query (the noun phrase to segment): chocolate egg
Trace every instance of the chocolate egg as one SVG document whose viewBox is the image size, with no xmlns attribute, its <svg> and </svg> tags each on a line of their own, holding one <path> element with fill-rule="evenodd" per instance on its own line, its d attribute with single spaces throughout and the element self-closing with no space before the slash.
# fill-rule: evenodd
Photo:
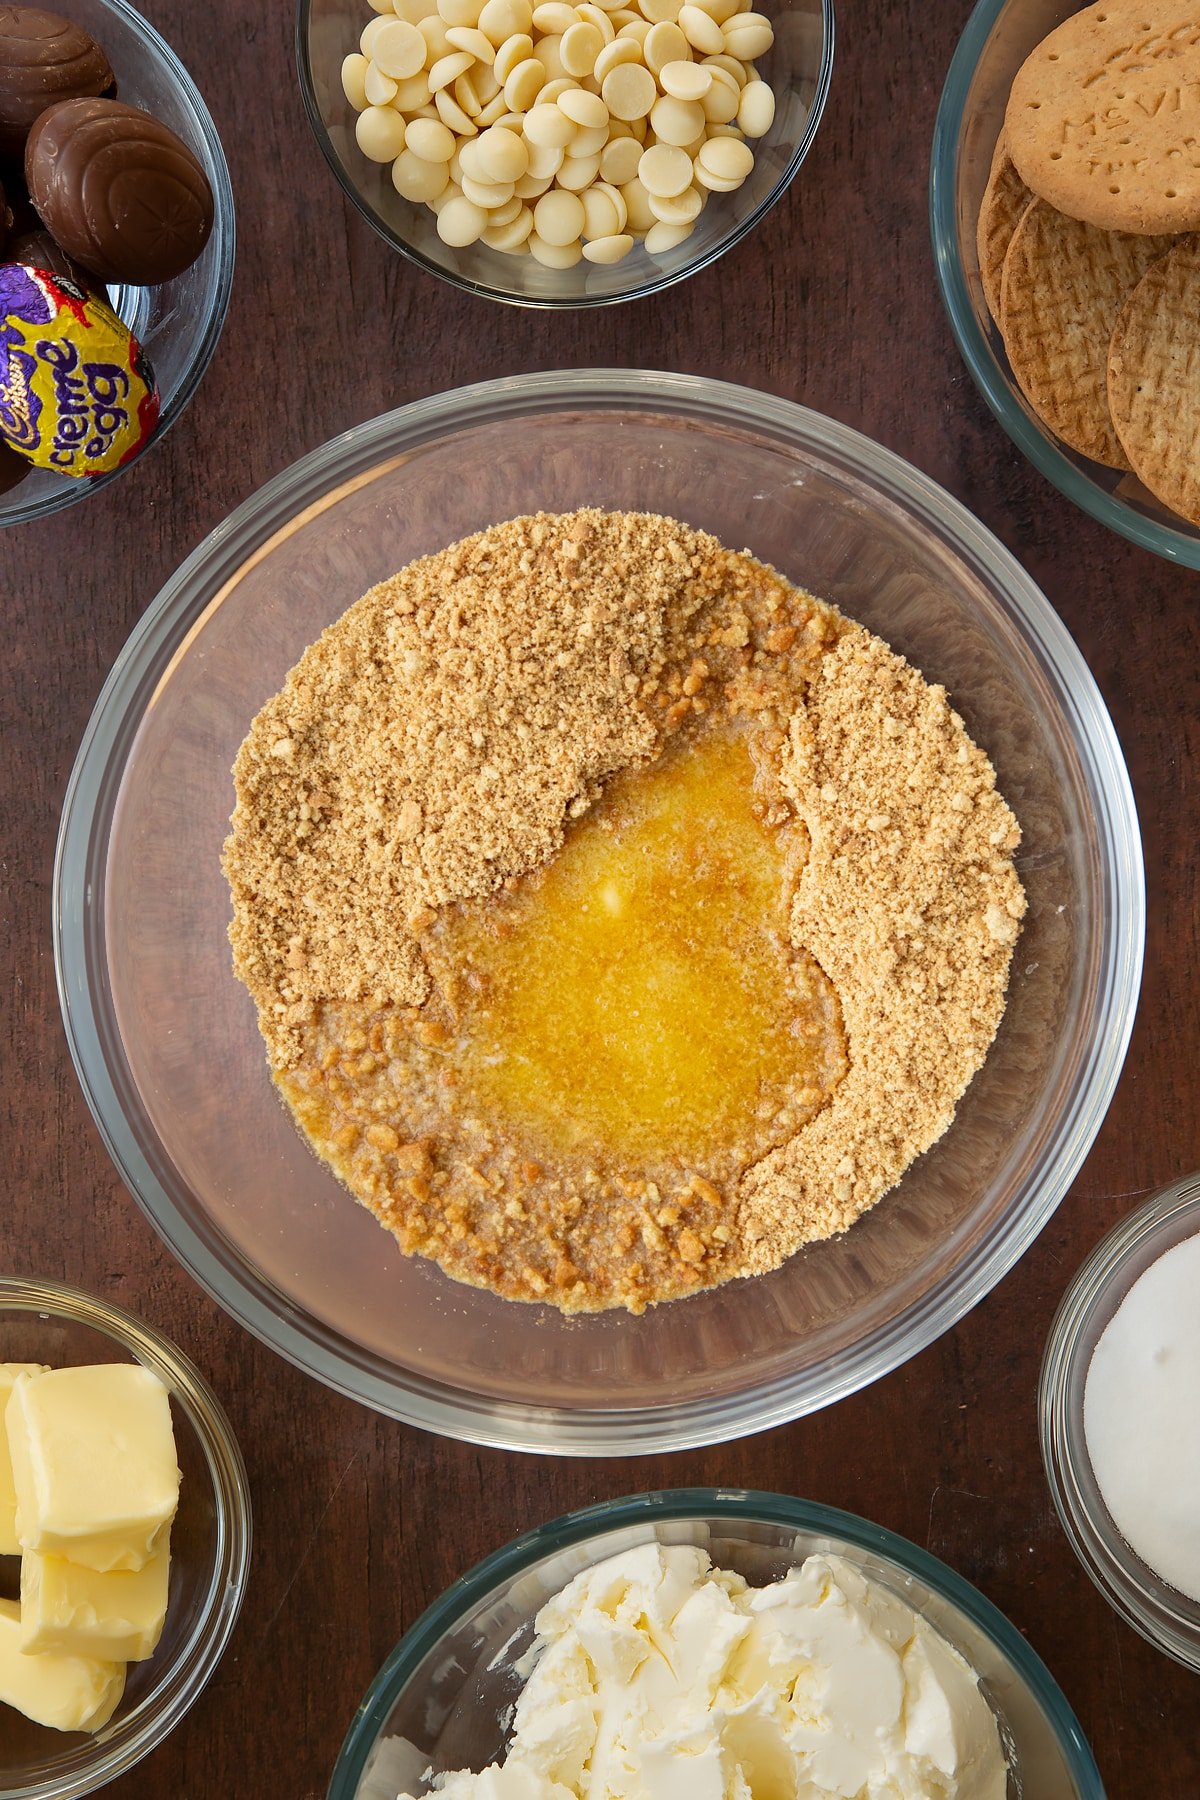
<svg viewBox="0 0 1200 1800">
<path fill-rule="evenodd" d="M 30 128 L 44 110 L 57 101 L 75 97 L 94 96 L 115 91 L 115 78 L 104 52 L 82 28 L 65 18 L 38 8 L 0 5 L 0 157 L 20 158 Z"/>
<path fill-rule="evenodd" d="M 0 439 L 36 465 L 77 477 L 96 477 L 132 459 L 151 435 L 158 419 L 159 397 L 152 370 L 137 341 L 109 306 L 68 279 L 22 264 L 0 264 Z"/>
<path fill-rule="evenodd" d="M 170 129 L 141 110 L 114 101 L 96 98 L 64 101 L 49 108 L 38 119 L 26 142 L 25 174 L 33 204 L 48 230 L 70 256 L 105 280 L 147 285 L 169 280 L 187 268 L 202 252 L 212 228 L 215 206 L 207 177 L 195 156 Z"/>
<path fill-rule="evenodd" d="M 9 240 L 4 260 L 25 264 L 50 273 L 56 277 L 66 277 L 88 292 L 96 286 L 96 280 L 65 253 L 48 232 L 40 228 L 14 233 Z"/>
</svg>

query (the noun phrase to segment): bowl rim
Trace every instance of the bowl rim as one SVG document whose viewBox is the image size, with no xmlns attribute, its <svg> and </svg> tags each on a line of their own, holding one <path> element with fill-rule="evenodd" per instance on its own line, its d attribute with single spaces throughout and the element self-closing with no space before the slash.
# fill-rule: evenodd
<svg viewBox="0 0 1200 1800">
<path fill-rule="evenodd" d="M 813 1501 L 767 1491 L 696 1487 L 651 1491 L 577 1509 L 527 1531 L 473 1566 L 427 1607 L 390 1652 L 356 1710 L 332 1773 L 325 1800 L 355 1800 L 366 1761 L 383 1725 L 408 1679 L 445 1632 L 463 1619 L 491 1591 L 516 1578 L 545 1555 L 633 1525 L 696 1520 L 765 1523 L 834 1538 L 872 1554 L 911 1575 L 957 1607 L 995 1645 L 1020 1675 L 1054 1732 L 1080 1788 L 1080 1800 L 1104 1800 L 1104 1789 L 1090 1746 L 1066 1698 L 1041 1658 L 999 1609 L 956 1570 L 911 1541 L 856 1514 Z"/>
<path fill-rule="evenodd" d="M 174 1659 L 160 1671 L 154 1686 L 110 1740 L 96 1746 L 97 1755 L 82 1770 L 4 1789 L 15 1800 L 77 1800 L 125 1774 L 159 1745 L 180 1722 L 213 1675 L 237 1622 L 246 1588 L 253 1532 L 249 1484 L 244 1458 L 224 1409 L 192 1361 L 163 1334 L 116 1303 L 55 1280 L 0 1275 L 0 1310 L 54 1315 L 84 1326 L 118 1343 L 135 1361 L 152 1370 L 164 1382 L 198 1440 L 211 1478 L 216 1522 L 216 1554 L 201 1619 Z"/>
<path fill-rule="evenodd" d="M 1105 491 L 1044 435 L 1013 399 L 1009 384 L 977 319 L 957 248 L 956 211 L 956 152 L 970 85 L 986 41 L 1010 0 L 977 0 L 957 45 L 945 79 L 936 116 L 930 159 L 929 216 L 935 272 L 941 297 L 957 346 L 975 385 L 1012 442 L 1059 491 L 1096 520 L 1142 548 L 1188 568 L 1200 569 L 1200 537 L 1137 513 L 1123 501 Z"/>
<path fill-rule="evenodd" d="M 1077 1382 L 1085 1344 L 1097 1324 L 1104 1330 L 1133 1284 L 1124 1281 L 1131 1264 L 1149 1252 L 1152 1258 L 1136 1279 L 1173 1245 L 1200 1234 L 1200 1170 L 1162 1188 L 1118 1222 L 1093 1249 L 1074 1276 L 1055 1313 L 1045 1347 L 1038 1386 L 1039 1441 L 1048 1484 L 1064 1532 L 1088 1576 L 1115 1612 L 1148 1642 L 1184 1666 L 1200 1672 L 1200 1606 L 1159 1580 L 1151 1588 L 1146 1577 L 1155 1574 L 1126 1542 L 1105 1510 L 1097 1510 L 1077 1472 L 1090 1467 L 1083 1422 L 1081 1386 Z M 1081 1397 L 1078 1407 L 1071 1402 L 1073 1392 Z"/>
<path fill-rule="evenodd" d="M 637 370 L 582 369 L 500 379 L 431 396 L 355 427 L 300 460 L 253 495 L 193 551 L 142 615 L 110 671 L 84 734 L 65 796 L 53 881 L 53 933 L 56 975 L 69 1049 L 89 1108 L 122 1178 L 174 1255 L 216 1301 L 260 1340 L 333 1389 L 410 1424 L 470 1442 L 543 1453 L 626 1455 L 699 1447 L 784 1423 L 857 1390 L 925 1347 L 981 1300 L 1033 1242 L 1077 1174 L 1112 1098 L 1132 1029 L 1144 949 L 1145 901 L 1142 851 L 1132 790 L 1114 728 L 1085 661 L 1058 616 L 1018 562 L 979 521 L 926 475 L 850 428 L 773 395 L 695 376 Z M 887 488 L 887 504 L 904 506 L 966 561 L 989 571 L 1057 692 L 1093 788 L 1109 928 L 1086 1081 L 1068 1099 L 1055 1143 L 1041 1158 L 1018 1215 L 963 1258 L 952 1281 L 848 1352 L 815 1396 L 804 1379 L 777 1375 L 753 1389 L 651 1408 L 560 1408 L 477 1399 L 465 1390 L 387 1366 L 321 1325 L 239 1258 L 236 1277 L 165 1190 L 163 1169 L 128 1127 L 125 1102 L 136 1117 L 137 1100 L 105 991 L 103 850 L 129 744 L 155 689 L 238 569 L 304 508 L 319 508 L 378 461 L 474 423 L 579 409 L 663 412 L 682 422 L 721 423 L 812 449 Z"/>
<path fill-rule="evenodd" d="M 819 0 L 823 28 L 822 51 L 811 108 L 804 129 L 784 171 L 758 206 L 705 253 L 669 272 L 665 271 L 624 292 L 598 294 L 533 295 L 468 278 L 435 262 L 400 236 L 367 204 L 337 157 L 318 107 L 309 50 L 309 22 L 313 0 L 297 0 L 294 37 L 295 57 L 302 100 L 308 123 L 323 157 L 342 190 L 369 226 L 393 249 L 427 273 L 472 296 L 535 310 L 552 311 L 588 310 L 650 297 L 709 267 L 753 230 L 787 190 L 811 148 L 822 118 L 831 83 L 835 48 L 835 0 Z"/>
<path fill-rule="evenodd" d="M 216 260 L 216 299 L 187 363 L 181 382 L 160 415 L 157 426 L 137 456 L 96 477 L 66 479 L 66 484 L 41 498 L 0 512 L 0 529 L 48 517 L 90 496 L 115 480 L 159 445 L 187 408 L 210 363 L 223 330 L 230 302 L 236 259 L 236 210 L 230 174 L 218 130 L 200 91 L 179 57 L 153 25 L 126 0 L 99 0 L 123 21 L 163 63 L 191 110 L 208 153 L 214 201 L 214 221 L 211 239 Z"/>
</svg>

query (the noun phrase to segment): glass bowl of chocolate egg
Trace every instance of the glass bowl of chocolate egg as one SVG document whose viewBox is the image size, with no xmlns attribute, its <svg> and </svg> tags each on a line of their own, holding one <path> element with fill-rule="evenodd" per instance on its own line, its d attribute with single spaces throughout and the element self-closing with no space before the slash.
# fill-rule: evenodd
<svg viewBox="0 0 1200 1800">
<path fill-rule="evenodd" d="M 5 1479 L 0 1479 L 0 1627 L 4 1632 L 4 1706 L 0 1708 L 0 1792 L 14 1800 L 72 1800 L 107 1789 L 164 1741 L 211 1680 L 237 1623 L 248 1577 L 253 1524 L 245 1465 L 227 1415 L 190 1359 L 151 1326 L 108 1299 L 48 1279 L 0 1277 L 0 1444 Z M 14 1532 L 14 1495 L 7 1407 L 23 1375 L 66 1384 L 55 1424 L 60 1448 L 35 1460 L 39 1490 L 56 1476 L 83 1522 L 97 1523 L 96 1494 L 114 1490 L 91 1457 L 112 1444 L 121 1445 L 122 1555 L 92 1556 L 90 1567 L 75 1558 L 25 1550 Z M 150 1425 L 160 1418 L 166 1444 L 157 1446 L 164 1469 L 178 1465 L 177 1506 L 153 1538 L 153 1557 L 136 1573 L 128 1553 L 138 1522 L 146 1519 L 147 1484 L 132 1488 L 140 1456 L 156 1454 Z M 31 1620 L 41 1635 L 37 1651 L 23 1649 Z M 77 1471 L 87 1465 L 87 1497 L 81 1497 Z M 76 1425 L 75 1454 L 63 1446 Z M 136 1408 L 152 1393 L 148 1412 Z"/>
<path fill-rule="evenodd" d="M 66 1032 L 87 1100 L 127 1185 L 185 1266 L 247 1328 L 320 1380 L 394 1417 L 462 1439 L 562 1455 L 633 1454 L 727 1440 L 835 1402 L 912 1356 L 983 1298 L 1029 1246 L 1066 1192 L 1101 1123 L 1125 1054 L 1140 977 L 1144 925 L 1140 838 L 1129 783 L 1112 725 L 1081 656 L 1047 601 L 1011 556 L 948 495 L 892 454 L 833 421 L 761 392 L 677 374 L 605 369 L 523 376 L 435 395 L 342 434 L 255 494 L 194 552 L 144 614 L 96 704 L 65 799 L 55 878 L 54 946 Z M 800 1248 L 773 1270 L 644 1307 L 569 1311 L 458 1280 L 398 1244 L 313 1153 L 279 1099 L 250 997 L 233 974 L 222 850 L 236 796 L 231 769 L 250 722 L 306 650 L 360 596 L 414 560 L 500 521 L 583 507 L 670 517 L 742 546 L 881 636 L 938 684 L 987 753 L 1023 834 L 1015 865 L 1028 900 L 998 1034 L 943 1137 L 850 1229 Z"/>
<path fill-rule="evenodd" d="M 52 10 L 13 8 L 6 31 L 21 38 L 4 90 L 22 114 L 23 86 L 51 97 L 60 125 L 56 135 L 41 130 L 54 116 L 26 104 L 19 123 L 8 130 L 0 154 L 0 178 L 8 205 L 0 204 L 0 264 L 41 267 L 52 283 L 29 290 L 34 309 L 25 312 L 25 283 L 15 304 L 6 287 L 10 327 L 57 317 L 70 355 L 71 316 L 119 344 L 116 383 L 150 373 L 150 403 L 110 432 L 114 415 L 94 410 L 87 439 L 56 422 L 52 441 L 47 430 L 46 394 L 31 383 L 44 408 L 9 396 L 12 430 L 0 432 L 0 525 L 19 523 L 62 510 L 111 480 L 168 430 L 185 410 L 213 355 L 224 323 L 232 284 L 235 249 L 234 205 L 228 170 L 216 127 L 190 75 L 164 40 L 125 0 L 65 0 Z M 111 130 L 109 109 L 143 139 L 128 157 L 156 180 L 180 171 L 150 166 L 155 153 L 187 163 L 182 178 L 198 193 L 197 212 L 212 212 L 201 252 L 176 273 L 154 280 L 152 263 L 132 264 L 119 276 L 104 259 L 108 245 L 85 257 L 76 244 L 66 256 L 59 238 L 85 228 L 79 192 L 87 167 L 115 166 L 111 142 L 101 149 L 97 135 Z M 42 166 L 54 170 L 51 198 L 26 185 L 35 125 L 43 137 Z M 22 16 L 37 13 L 36 33 L 45 34 L 47 16 L 67 51 L 57 51 L 21 27 Z M 42 440 L 28 457 L 11 446 L 26 447 L 26 433 Z M 68 461 L 73 469 L 96 468 L 100 473 L 60 473 Z M 57 58 L 57 66 L 40 72 L 32 65 Z M 64 117 L 75 136 L 69 148 Z M 148 154 L 146 134 L 157 140 Z M 93 61 L 102 73 L 90 79 Z"/>
<path fill-rule="evenodd" d="M 542 308 L 590 307 L 643 297 L 698 271 L 734 246 L 784 193 L 811 147 L 827 97 L 834 50 L 833 0 L 788 0 L 759 12 L 750 0 L 631 0 L 631 5 L 568 5 L 554 0 L 299 0 L 296 53 L 305 108 L 322 152 L 342 187 L 380 236 L 419 266 L 474 294 Z"/>
<path fill-rule="evenodd" d="M 1134 473 L 1120 441 L 1105 434 L 1089 448 L 1102 450 L 1105 460 L 1069 443 L 1047 423 L 1018 378 L 995 311 L 1002 313 L 1000 287 L 1005 246 L 1032 196 L 1010 165 L 1001 172 L 997 153 L 1015 76 L 1047 37 L 1078 11 L 1073 0 L 979 0 L 961 37 L 946 78 L 937 117 L 930 166 L 930 217 L 936 274 L 953 333 L 973 381 L 1009 438 L 1055 487 L 1102 524 L 1152 552 L 1192 569 L 1200 568 L 1200 527 L 1169 508 Z M 990 208 L 994 207 L 990 255 L 996 258 L 990 305 L 981 268 L 979 225 L 985 201 Z M 1098 347 L 1098 391 L 1102 412 L 1109 330 L 1105 324 Z M 1160 254 L 1167 246 L 1161 237 L 1150 240 L 1152 254 Z M 1011 189 L 997 187 L 1015 175 Z"/>
</svg>

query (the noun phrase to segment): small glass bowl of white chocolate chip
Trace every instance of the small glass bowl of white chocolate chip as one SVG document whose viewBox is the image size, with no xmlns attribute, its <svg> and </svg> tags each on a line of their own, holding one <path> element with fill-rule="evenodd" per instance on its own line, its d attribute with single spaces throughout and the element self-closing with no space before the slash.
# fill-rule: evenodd
<svg viewBox="0 0 1200 1800">
<path fill-rule="evenodd" d="M 105 1789 L 154 1749 L 178 1723 L 212 1676 L 237 1620 L 248 1574 L 251 1522 L 245 1467 L 225 1414 L 191 1363 L 157 1332 L 110 1303 L 54 1282 L 0 1276 L 0 1794 L 27 1800 L 72 1800 Z"/>
<path fill-rule="evenodd" d="M 305 104 L 318 141 L 340 182 L 385 240 L 423 266 L 473 292 L 516 303 L 547 307 L 599 305 L 646 295 L 704 267 L 745 235 L 788 186 L 813 140 L 827 93 L 833 56 L 833 0 L 772 0 L 768 10 L 752 10 L 758 0 L 410 0 L 299 0 L 298 58 Z"/>
</svg>

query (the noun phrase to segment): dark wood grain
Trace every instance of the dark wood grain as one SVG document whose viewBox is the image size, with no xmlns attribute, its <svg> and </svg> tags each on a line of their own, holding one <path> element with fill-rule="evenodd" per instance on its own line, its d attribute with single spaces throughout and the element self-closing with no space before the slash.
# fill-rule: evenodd
<svg viewBox="0 0 1200 1800">
<path fill-rule="evenodd" d="M 1199 1047 L 1200 580 L 1120 541 L 1072 507 L 1020 457 L 992 420 L 960 363 L 935 288 L 926 219 L 928 149 L 940 84 L 968 10 L 965 0 L 845 0 L 832 93 L 819 139 L 794 188 L 747 243 L 707 273 L 647 303 L 570 317 L 518 312 L 461 296 L 396 259 L 342 200 L 305 126 L 292 65 L 292 5 L 145 0 L 145 9 L 193 71 L 227 144 L 239 211 L 239 267 L 225 339 L 188 414 L 161 447 L 86 505 L 0 537 L 5 656 L 0 685 L 0 954 L 3 960 L 0 1107 L 7 1172 L 1 1241 L 5 1268 L 69 1279 L 130 1305 L 183 1345 L 225 1400 L 247 1457 L 257 1514 L 249 1597 L 229 1655 L 187 1721 L 149 1761 L 107 1791 L 117 1800 L 319 1800 L 359 1696 L 400 1631 L 463 1569 L 521 1529 L 576 1505 L 660 1485 L 724 1482 L 788 1491 L 856 1510 L 928 1547 L 982 1588 L 1048 1661 L 1090 1737 L 1112 1800 L 1200 1795 L 1199 1683 L 1120 1624 L 1081 1572 L 1058 1526 L 1039 1463 L 1034 1398 L 1040 1352 L 1058 1298 L 1086 1252 L 1143 1195 L 1200 1163 L 1194 1068 Z M 182 557 L 258 484 L 336 432 L 393 405 L 460 382 L 556 365 L 639 364 L 720 375 L 788 395 L 873 434 L 958 494 L 1028 566 L 1083 647 L 1128 753 L 1145 835 L 1150 903 L 1146 978 L 1134 1041 L 1115 1103 L 1078 1181 L 1039 1241 L 991 1298 L 923 1355 L 860 1395 L 785 1429 L 701 1453 L 619 1462 L 539 1460 L 434 1440 L 324 1391 L 249 1338 L 179 1271 L 113 1173 L 75 1082 L 59 1021 L 50 944 L 50 881 L 58 806 L 90 707 L 128 631 Z"/>
</svg>

